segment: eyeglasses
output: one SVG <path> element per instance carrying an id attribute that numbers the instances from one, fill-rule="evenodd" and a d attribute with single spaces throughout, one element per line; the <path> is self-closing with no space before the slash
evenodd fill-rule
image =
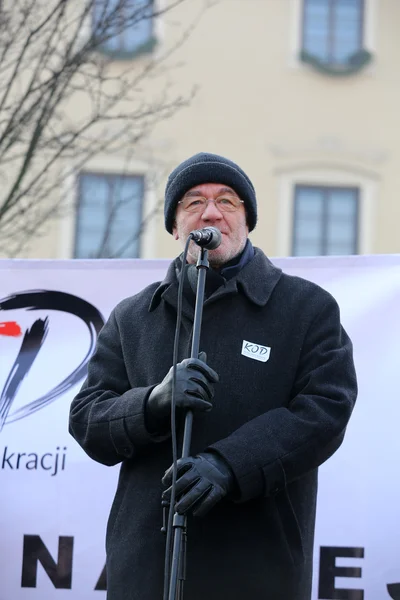
<path id="1" fill-rule="evenodd" d="M 201 197 L 185 197 L 177 203 L 182 205 L 183 210 L 194 213 L 200 212 L 204 212 L 209 201 L 214 202 L 219 211 L 224 212 L 232 212 L 237 211 L 244 202 L 238 198 L 233 196 L 222 196 L 212 200 Z"/>

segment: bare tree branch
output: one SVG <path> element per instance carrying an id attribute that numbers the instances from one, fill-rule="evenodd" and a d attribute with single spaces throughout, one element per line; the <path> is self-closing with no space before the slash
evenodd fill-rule
<path id="1" fill-rule="evenodd" d="M 109 44 L 121 41 L 127 32 L 131 37 L 143 23 L 159 19 L 188 0 L 170 0 L 164 8 L 158 8 L 157 3 L 150 0 L 19 0 L 3 0 L 0 5 L 0 252 L 10 256 L 17 254 L 33 236 L 37 236 L 44 223 L 58 215 L 62 204 L 60 189 L 63 181 L 73 175 L 95 156 L 102 153 L 121 153 L 129 145 L 136 145 L 147 136 L 157 123 L 168 118 L 191 101 L 195 90 L 188 90 L 185 97 L 173 95 L 165 82 L 169 58 L 188 38 L 200 15 L 183 32 L 176 43 L 156 58 L 150 54 L 115 63 Z M 156 95 L 146 93 L 147 86 L 157 77 L 164 82 Z M 79 110 L 71 113 L 71 106 L 79 106 Z M 108 234 L 106 230 L 102 239 L 106 243 Z"/>

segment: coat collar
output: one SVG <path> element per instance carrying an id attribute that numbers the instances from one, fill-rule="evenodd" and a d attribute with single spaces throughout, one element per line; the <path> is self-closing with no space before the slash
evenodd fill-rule
<path id="1" fill-rule="evenodd" d="M 255 256 L 238 274 L 233 280 L 237 283 L 237 289 L 241 288 L 250 301 L 259 306 L 265 306 L 269 299 L 282 274 L 282 270 L 274 265 L 260 249 L 255 248 Z"/>
<path id="2" fill-rule="evenodd" d="M 226 282 L 226 284 L 217 290 L 206 302 L 208 304 L 226 295 L 235 294 L 242 291 L 251 302 L 258 306 L 265 306 L 272 292 L 279 280 L 282 274 L 282 270 L 274 265 L 260 249 L 255 248 L 255 254 L 253 259 L 245 265 L 241 271 L 234 277 Z M 176 307 L 177 303 L 178 285 L 177 272 L 180 268 L 180 260 L 178 257 L 170 264 L 165 278 L 155 291 L 150 302 L 149 311 L 154 310 L 158 305 L 162 299 Z"/>

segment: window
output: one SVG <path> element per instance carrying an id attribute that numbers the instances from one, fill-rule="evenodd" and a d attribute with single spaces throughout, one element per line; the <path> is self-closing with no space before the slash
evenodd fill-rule
<path id="1" fill-rule="evenodd" d="M 150 50 L 153 46 L 153 0 L 95 0 L 93 24 L 95 33 L 98 32 L 100 38 L 106 37 L 100 44 L 101 51 L 120 57 L 127 56 L 146 50 Z"/>
<path id="2" fill-rule="evenodd" d="M 358 250 L 358 219 L 359 189 L 355 187 L 330 187 L 297 185 L 295 189 L 295 196 L 292 245 L 292 255 L 297 256 L 332 255 L 343 255 L 356 254 Z"/>
<path id="3" fill-rule="evenodd" d="M 357 59 L 357 54 L 363 51 L 364 0 L 304 0 L 303 9 L 303 28 L 302 51 L 311 57 L 326 65 L 343 65 L 350 64 Z"/>
<path id="4" fill-rule="evenodd" d="M 79 194 L 76 218 L 75 251 L 73 255 L 77 258 L 131 258 L 139 257 L 139 236 L 142 219 L 142 208 L 144 189 L 144 178 L 140 176 L 129 176 L 102 174 L 84 173 L 79 176 Z"/>

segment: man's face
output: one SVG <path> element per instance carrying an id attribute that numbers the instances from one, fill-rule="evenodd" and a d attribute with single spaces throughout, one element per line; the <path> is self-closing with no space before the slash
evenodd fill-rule
<path id="1" fill-rule="evenodd" d="M 224 212 L 219 210 L 215 203 L 216 199 L 222 197 L 238 198 L 237 194 L 231 188 L 222 184 L 208 183 L 193 187 L 183 196 L 191 198 L 202 197 L 208 200 L 206 207 L 202 211 L 193 213 L 184 210 L 181 203 L 177 205 L 173 230 L 174 239 L 181 240 L 183 247 L 190 232 L 195 229 L 201 229 L 208 226 L 214 226 L 222 232 L 222 241 L 219 247 L 209 251 L 208 258 L 210 265 L 215 268 L 220 267 L 239 254 L 245 246 L 248 234 L 244 205 L 242 202 L 236 212 Z M 189 246 L 187 259 L 189 263 L 196 264 L 200 248 L 192 241 Z"/>

